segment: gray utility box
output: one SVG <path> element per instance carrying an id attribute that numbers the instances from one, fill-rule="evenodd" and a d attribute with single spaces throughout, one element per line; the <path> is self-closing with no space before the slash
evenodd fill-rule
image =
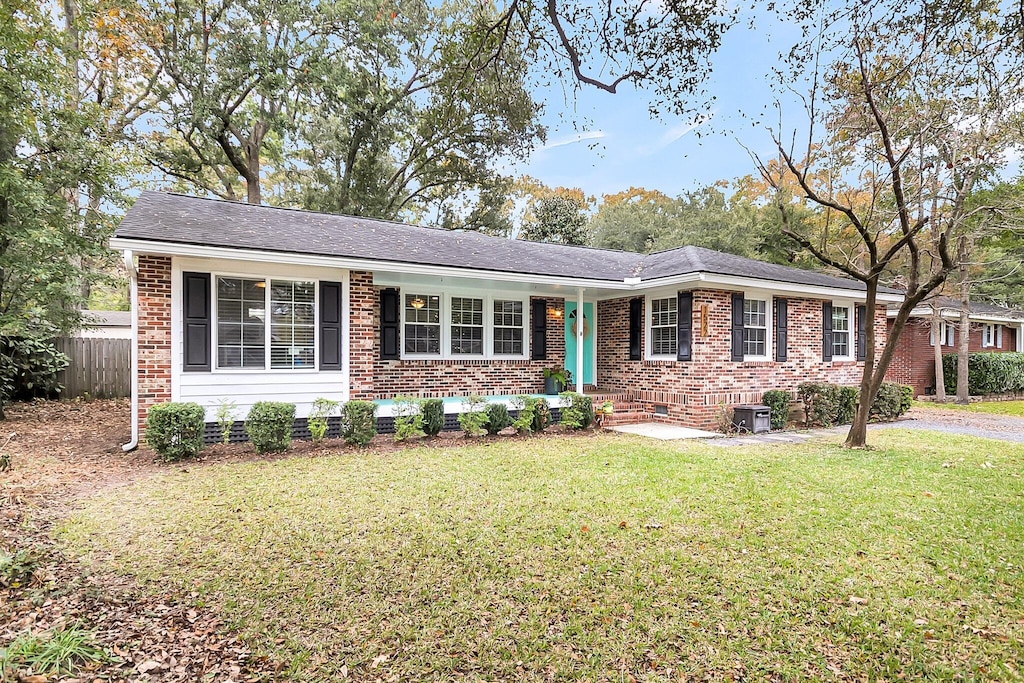
<path id="1" fill-rule="evenodd" d="M 770 407 L 762 405 L 746 405 L 744 406 L 736 406 L 734 410 L 733 423 L 735 427 L 741 431 L 751 433 L 764 433 L 770 431 Z"/>

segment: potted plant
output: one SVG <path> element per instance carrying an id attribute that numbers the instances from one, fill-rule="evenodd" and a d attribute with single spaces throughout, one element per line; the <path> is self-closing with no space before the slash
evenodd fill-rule
<path id="1" fill-rule="evenodd" d="M 555 366 L 543 369 L 543 374 L 545 381 L 545 393 L 549 395 L 556 395 L 562 392 L 568 386 L 571 381 L 571 372 L 561 367 Z"/>

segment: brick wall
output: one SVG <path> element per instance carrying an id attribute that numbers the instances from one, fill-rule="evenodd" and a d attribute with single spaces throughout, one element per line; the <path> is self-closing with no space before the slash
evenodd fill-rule
<path id="1" fill-rule="evenodd" d="M 931 318 L 911 318 L 901 333 L 897 343 L 896 350 L 885 379 L 912 386 L 916 395 L 933 394 L 935 385 L 934 348 L 931 343 Z M 994 347 L 983 347 L 983 326 L 977 322 L 970 325 L 969 352 L 1008 352 L 1016 350 L 1017 340 L 1017 329 L 1002 325 L 1002 344 Z M 948 323 L 956 329 L 953 347 L 942 343 L 941 349 L 943 354 L 958 352 L 959 334 L 958 323 Z M 889 320 L 886 328 L 891 329 L 893 321 Z"/>
<path id="2" fill-rule="evenodd" d="M 167 257 L 140 255 L 138 263 L 138 395 L 140 423 L 140 436 L 144 431 L 145 417 L 150 406 L 171 400 L 171 259 Z"/>
<path id="3" fill-rule="evenodd" d="M 628 330 L 629 298 L 599 302 L 598 359 L 598 385 L 603 389 L 627 392 L 631 399 L 668 407 L 667 421 L 705 428 L 715 427 L 723 403 L 726 407 L 747 403 L 759 403 L 762 393 L 769 389 L 793 390 L 803 381 L 828 381 L 846 385 L 858 384 L 863 370 L 863 362 L 847 361 L 824 362 L 821 357 L 822 335 L 821 300 L 789 298 L 788 321 L 788 361 L 731 362 L 731 293 L 717 290 L 695 290 L 693 300 L 693 360 L 686 362 L 670 360 L 628 361 Z M 880 351 L 885 342 L 886 328 L 884 307 L 878 306 L 875 318 L 876 350 Z M 701 308 L 708 308 L 708 334 L 701 335 Z"/>
<path id="4" fill-rule="evenodd" d="M 379 317 L 379 296 L 373 285 L 373 276 L 371 272 L 351 271 L 350 275 L 349 294 L 349 379 L 350 399 L 371 400 L 374 396 L 374 370 L 375 348 L 375 335 L 380 335 L 376 322 Z"/>
<path id="5" fill-rule="evenodd" d="M 381 287 L 376 287 L 373 296 L 375 303 L 372 309 L 372 365 L 363 367 L 359 374 L 368 373 L 373 388 L 365 398 L 388 399 L 398 395 L 425 397 L 463 396 L 470 394 L 489 395 L 510 395 L 542 392 L 544 381 L 542 373 L 543 368 L 564 365 L 565 344 L 563 327 L 564 299 L 547 299 L 547 352 L 545 360 L 380 360 L 379 300 Z M 533 307 L 527 309 L 525 333 L 528 340 L 530 334 L 529 313 Z M 353 373 L 356 364 L 353 360 Z"/>

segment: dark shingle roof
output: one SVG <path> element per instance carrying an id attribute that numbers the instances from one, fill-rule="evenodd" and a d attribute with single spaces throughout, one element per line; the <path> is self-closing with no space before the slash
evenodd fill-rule
<path id="1" fill-rule="evenodd" d="M 512 273 L 521 273 L 618 282 L 638 277 L 645 281 L 659 278 L 701 272 L 862 291 L 865 285 L 857 281 L 763 262 L 692 246 L 645 255 L 621 251 L 504 239 L 471 232 L 427 228 L 381 220 L 254 205 L 173 194 L 144 191 L 116 229 L 114 238 L 363 259 L 396 263 L 409 263 Z"/>

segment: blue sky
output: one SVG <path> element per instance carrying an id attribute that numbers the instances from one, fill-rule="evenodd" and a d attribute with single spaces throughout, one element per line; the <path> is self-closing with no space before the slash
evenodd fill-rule
<path id="1" fill-rule="evenodd" d="M 741 143 L 762 154 L 771 155 L 772 145 L 766 130 L 752 123 L 765 115 L 769 123 L 778 124 L 778 113 L 773 104 L 776 97 L 768 80 L 771 67 L 778 63 L 779 50 L 787 50 L 798 37 L 792 28 L 763 13 L 756 18 L 756 31 L 747 27 L 748 15 L 729 31 L 713 61 L 714 70 L 707 88 L 718 100 L 707 113 L 711 119 L 695 128 L 691 121 L 674 118 L 652 119 L 647 109 L 651 93 L 622 90 L 614 95 L 588 87 L 567 98 L 560 88 L 536 94 L 547 105 L 543 121 L 549 128 L 547 145 L 513 168 L 516 174 L 528 174 L 551 186 L 581 187 L 586 193 L 598 196 L 635 186 L 661 190 L 671 196 L 702 185 L 755 173 L 754 165 Z M 802 121 L 798 106 L 791 102 L 784 109 L 788 121 Z"/>

